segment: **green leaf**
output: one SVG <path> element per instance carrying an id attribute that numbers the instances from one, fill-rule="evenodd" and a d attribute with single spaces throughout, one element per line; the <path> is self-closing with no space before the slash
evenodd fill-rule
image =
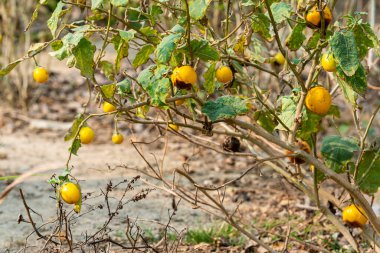
<path id="1" fill-rule="evenodd" d="M 321 34 L 320 34 L 319 30 L 316 30 L 313 34 L 308 40 L 306 44 L 306 48 L 310 50 L 316 48 L 318 44 L 318 42 L 320 39 Z"/>
<path id="2" fill-rule="evenodd" d="M 353 31 L 359 55 L 360 60 L 362 60 L 367 54 L 369 48 L 373 48 L 377 51 L 379 51 L 380 47 L 379 40 L 376 35 L 373 31 L 369 23 L 362 23 L 354 26 Z"/>
<path id="3" fill-rule="evenodd" d="M 115 75 L 114 71 L 114 67 L 113 64 L 107 61 L 101 61 L 100 63 L 100 67 L 106 77 L 111 80 L 114 80 Z"/>
<path id="4" fill-rule="evenodd" d="M 196 20 L 200 20 L 204 16 L 209 5 L 212 0 L 190 0 L 189 3 L 189 7 L 190 17 Z"/>
<path id="5" fill-rule="evenodd" d="M 327 136 L 323 139 L 321 148 L 321 152 L 323 156 L 326 161 L 326 164 L 334 170 L 339 173 L 343 172 L 344 165 L 348 163 L 352 158 L 354 152 L 359 150 L 359 147 L 357 143 L 354 139 L 342 137 L 338 135 L 330 135 L 332 136 Z"/>
<path id="6" fill-rule="evenodd" d="M 136 31 L 132 30 L 125 31 L 123 30 L 119 30 L 119 34 L 120 36 L 124 41 L 128 42 L 134 38 Z"/>
<path id="7" fill-rule="evenodd" d="M 304 140 L 308 140 L 311 136 L 313 134 L 319 131 L 319 127 L 322 117 L 307 110 L 304 110 L 302 114 L 302 123 L 298 131 L 297 132 L 297 137 L 298 137 Z"/>
<path id="8" fill-rule="evenodd" d="M 55 38 L 55 34 L 58 26 L 59 17 L 60 19 L 62 12 L 63 14 L 63 7 L 66 5 L 60 1 L 59 1 L 52 15 L 47 22 L 47 25 L 51 32 L 53 36 L 53 38 Z"/>
<path id="9" fill-rule="evenodd" d="M 62 39 L 62 44 L 61 46 L 53 47 L 53 44 L 52 46 L 53 50 L 56 50 L 53 52 L 48 53 L 60 60 L 62 60 L 70 56 L 72 52 L 71 52 L 73 48 L 77 47 L 77 46 L 84 36 L 84 31 L 77 31 L 75 32 L 66 34 Z"/>
<path id="10" fill-rule="evenodd" d="M 106 98 L 108 99 L 113 98 L 116 88 L 116 85 L 112 83 L 113 84 L 109 84 L 100 86 L 102 92 L 105 97 Z"/>
<path id="11" fill-rule="evenodd" d="M 110 3 L 114 5 L 116 7 L 126 7 L 128 3 L 128 0 L 110 0 Z"/>
<path id="12" fill-rule="evenodd" d="M 359 94 L 363 95 L 365 93 L 367 86 L 367 80 L 365 70 L 364 68 L 360 63 L 358 68 L 356 72 L 351 76 L 347 76 L 344 71 L 339 67 L 341 66 L 337 66 L 337 72 L 336 72 L 338 79 L 339 79 L 344 82 L 356 92 Z"/>
<path id="13" fill-rule="evenodd" d="M 18 64 L 24 60 L 25 59 L 21 58 L 9 64 L 3 68 L 0 69 L 0 76 L 4 76 L 6 75 L 14 69 Z"/>
<path id="14" fill-rule="evenodd" d="M 136 68 L 141 65 L 146 63 L 148 60 L 151 54 L 154 52 L 155 48 L 153 45 L 149 44 L 145 45 L 141 48 L 141 49 L 136 55 L 135 59 L 134 59 L 132 64 L 134 68 Z"/>
<path id="15" fill-rule="evenodd" d="M 170 67 L 163 65 L 152 65 L 140 73 L 137 80 L 148 93 L 151 99 L 151 105 L 165 109 L 168 107 L 165 102 L 170 90 L 170 82 L 169 78 L 164 77 L 169 73 Z"/>
<path id="16" fill-rule="evenodd" d="M 120 68 L 120 63 L 122 59 L 128 56 L 129 44 L 126 40 L 122 39 L 120 35 L 116 35 L 111 40 L 117 53 L 116 55 L 115 62 L 115 71 L 118 72 L 119 72 Z"/>
<path id="17" fill-rule="evenodd" d="M 273 39 L 273 35 L 271 31 L 271 25 L 269 17 L 264 14 L 260 13 L 252 15 L 251 20 L 252 18 L 251 27 L 253 31 L 253 32 L 257 33 L 266 40 L 268 41 L 272 41 Z"/>
<path id="18" fill-rule="evenodd" d="M 117 95 L 118 93 L 121 97 L 125 97 L 129 94 L 130 94 L 132 90 L 131 89 L 132 83 L 130 79 L 125 79 L 116 84 L 117 90 Z"/>
<path id="19" fill-rule="evenodd" d="M 205 81 L 203 84 L 204 87 L 208 94 L 210 94 L 214 93 L 215 89 L 215 77 L 216 73 L 215 69 L 216 63 L 213 63 L 209 68 L 204 74 L 204 77 Z"/>
<path id="20" fill-rule="evenodd" d="M 171 30 L 172 34 L 169 35 L 163 38 L 159 45 L 157 46 L 156 51 L 156 59 L 158 63 L 166 63 L 170 60 L 171 56 L 171 55 L 176 47 L 176 43 L 182 36 L 185 30 L 179 25 L 175 25 Z"/>
<path id="21" fill-rule="evenodd" d="M 280 120 L 290 129 L 291 129 L 294 123 L 295 116 L 296 112 L 296 101 L 294 101 L 294 98 L 290 96 L 283 96 L 281 101 L 282 104 L 281 109 L 281 113 L 279 116 Z M 276 129 L 284 131 L 288 131 L 287 130 L 282 124 L 278 124 L 276 128 Z"/>
<path id="22" fill-rule="evenodd" d="M 334 33 L 332 37 L 328 40 L 331 47 L 334 57 L 336 61 L 343 71 L 346 76 L 351 76 L 355 74 L 360 65 L 359 54 L 358 56 L 357 47 L 353 32 L 349 31 L 345 32 L 340 31 Z"/>
<path id="23" fill-rule="evenodd" d="M 94 67 L 94 63 L 93 59 L 96 48 L 95 46 L 91 44 L 91 42 L 84 38 L 82 38 L 77 47 L 75 47 L 73 51 L 73 55 L 75 56 L 75 67 L 79 69 L 81 71 L 81 75 L 87 78 L 91 79 L 93 76 Z"/>
<path id="24" fill-rule="evenodd" d="M 79 114 L 75 119 L 72 124 L 72 125 L 68 131 L 65 135 L 64 137 L 64 141 L 68 141 L 74 138 L 78 130 L 80 125 L 83 121 L 84 120 L 84 116 L 83 114 Z"/>
<path id="25" fill-rule="evenodd" d="M 287 39 L 286 41 L 286 45 L 291 51 L 295 51 L 299 49 L 302 45 L 306 38 L 303 32 L 306 27 L 306 23 L 297 23 L 294 27 L 291 34 L 290 35 Z"/>
<path id="26" fill-rule="evenodd" d="M 80 147 L 81 147 L 81 143 L 79 139 L 75 139 L 69 149 L 69 152 L 74 155 L 77 155 L 77 153 Z"/>
<path id="27" fill-rule="evenodd" d="M 343 92 L 344 96 L 349 103 L 351 103 L 354 108 L 357 108 L 357 103 L 356 101 L 358 97 L 358 94 L 353 90 L 349 84 L 348 84 L 343 80 L 338 77 L 337 76 L 337 80 L 339 85 Z"/>
<path id="28" fill-rule="evenodd" d="M 26 28 L 25 27 L 25 31 L 29 30 L 29 29 L 34 22 L 37 18 L 38 17 L 39 9 L 41 5 L 39 2 L 36 6 L 36 7 L 28 24 Z"/>
<path id="29" fill-rule="evenodd" d="M 91 10 L 96 10 L 94 9 L 100 8 L 104 1 L 105 0 L 92 0 L 91 3 Z"/>
<path id="30" fill-rule="evenodd" d="M 247 113 L 248 109 L 245 101 L 239 97 L 229 96 L 218 97 L 215 101 L 207 101 L 202 107 L 202 113 L 208 116 L 211 121 L 215 121 L 220 119 L 224 119 L 233 118 L 240 115 Z"/>
<path id="31" fill-rule="evenodd" d="M 271 115 L 268 111 L 263 111 L 265 110 L 259 111 L 260 110 L 256 111 L 255 112 L 253 116 L 257 123 L 266 130 L 271 133 L 273 132 L 276 126 L 275 127 L 274 121 Z"/>
<path id="32" fill-rule="evenodd" d="M 190 45 L 195 56 L 200 58 L 201 60 L 206 61 L 210 60 L 215 61 L 219 60 L 219 54 L 217 50 L 211 46 L 209 44 L 207 40 L 195 40 L 195 39 L 190 42 Z"/>
<path id="33" fill-rule="evenodd" d="M 377 192 L 377 191 L 380 186 L 380 148 L 376 151 L 366 151 L 363 156 L 360 162 L 358 169 L 357 181 L 360 189 L 364 192 L 369 194 L 373 194 Z"/>
<path id="34" fill-rule="evenodd" d="M 270 6 L 275 22 L 278 24 L 284 21 L 288 18 L 289 18 L 293 11 L 292 7 L 288 4 L 283 2 L 278 2 L 274 3 Z"/>

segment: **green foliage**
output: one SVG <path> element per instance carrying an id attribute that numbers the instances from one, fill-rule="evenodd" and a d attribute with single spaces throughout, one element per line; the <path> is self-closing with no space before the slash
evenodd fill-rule
<path id="1" fill-rule="evenodd" d="M 362 191 L 369 194 L 373 194 L 377 192 L 377 191 L 380 186 L 380 149 L 376 150 L 366 151 L 363 156 L 361 160 L 358 168 L 357 181 L 359 186 Z"/>
<path id="2" fill-rule="evenodd" d="M 204 16 L 209 5 L 212 0 L 190 0 L 189 3 L 189 5 L 190 17 L 196 20 L 198 20 L 202 18 Z"/>
<path id="3" fill-rule="evenodd" d="M 55 36 L 55 35 L 58 25 L 59 19 L 62 15 L 64 12 L 63 7 L 66 5 L 60 1 L 59 1 L 55 9 L 50 18 L 47 22 L 47 24 L 54 38 Z"/>
<path id="4" fill-rule="evenodd" d="M 231 96 L 224 96 L 218 98 L 214 101 L 207 101 L 202 107 L 202 113 L 208 116 L 208 118 L 212 121 L 223 119 L 233 118 L 239 115 L 247 113 L 248 109 L 246 103 L 243 99 L 237 97 Z"/>
<path id="5" fill-rule="evenodd" d="M 293 8 L 288 4 L 284 2 L 275 2 L 270 6 L 275 22 L 278 24 L 284 21 L 291 16 L 293 12 Z"/>
<path id="6" fill-rule="evenodd" d="M 366 75 L 364 68 L 360 63 L 359 66 L 357 70 L 354 75 L 348 77 L 338 65 L 336 75 L 337 73 L 337 78 L 342 82 L 343 82 L 351 88 L 357 93 L 359 94 L 363 94 L 366 90 L 367 86 L 367 82 Z"/>
<path id="7" fill-rule="evenodd" d="M 287 39 L 286 42 L 287 47 L 292 51 L 296 51 L 297 50 L 301 47 L 306 38 L 303 32 L 306 27 L 306 23 L 297 23 L 294 27 L 291 34 L 290 35 Z"/>
<path id="8" fill-rule="evenodd" d="M 217 50 L 211 46 L 209 44 L 207 41 L 202 39 L 203 40 L 192 40 L 190 44 L 192 51 L 197 58 L 198 56 L 201 60 L 206 61 L 210 60 L 215 61 L 219 60 L 219 54 Z"/>
<path id="9" fill-rule="evenodd" d="M 306 44 L 306 48 L 309 50 L 314 49 L 316 48 L 320 39 L 321 34 L 320 33 L 317 29 L 308 40 Z"/>
<path id="10" fill-rule="evenodd" d="M 91 79 L 94 73 L 94 63 L 93 59 L 96 48 L 95 46 L 91 44 L 91 42 L 84 38 L 83 38 L 73 50 L 73 54 L 75 58 L 75 67 L 79 69 L 81 71 L 81 75 L 90 79 Z"/>
<path id="11" fill-rule="evenodd" d="M 114 96 L 116 88 L 116 86 L 113 82 L 112 84 L 109 84 L 100 86 L 102 93 L 105 98 L 110 99 Z"/>
<path id="12" fill-rule="evenodd" d="M 356 150 L 357 152 L 359 148 L 357 143 L 354 139 L 342 137 L 337 135 L 332 135 L 330 136 L 326 136 L 323 140 L 321 148 L 321 152 L 324 158 L 326 163 L 330 168 L 335 170 L 336 172 L 340 173 L 344 171 L 343 169 L 346 164 L 351 160 Z"/>
<path id="13" fill-rule="evenodd" d="M 170 60 L 171 56 L 171 55 L 176 47 L 176 43 L 182 36 L 185 31 L 180 25 L 175 25 L 171 30 L 171 34 L 163 38 L 159 45 L 157 46 L 156 53 L 156 59 L 158 63 L 166 63 Z"/>
<path id="14" fill-rule="evenodd" d="M 353 31 L 340 31 L 334 33 L 332 37 L 328 40 L 331 47 L 334 57 L 336 61 L 346 76 L 353 76 L 356 72 L 360 65 L 359 55 L 358 55 L 356 42 Z"/>
<path id="15" fill-rule="evenodd" d="M 271 30 L 270 20 L 269 17 L 264 14 L 260 13 L 256 13 L 258 14 L 253 14 L 251 17 L 252 20 L 251 25 L 253 32 L 257 33 L 261 36 L 268 41 L 272 41 L 273 39 L 273 34 Z"/>
<path id="16" fill-rule="evenodd" d="M 134 68 L 136 68 L 141 65 L 146 63 L 148 60 L 150 56 L 150 55 L 154 53 L 155 48 L 153 45 L 149 44 L 146 45 L 145 44 L 137 54 L 132 64 Z"/>
<path id="17" fill-rule="evenodd" d="M 215 89 L 215 79 L 216 73 L 215 66 L 216 68 L 216 63 L 212 63 L 211 65 L 205 73 L 204 76 L 205 81 L 203 85 L 203 86 L 209 95 L 210 94 L 214 93 Z"/>
<path id="18" fill-rule="evenodd" d="M 72 144 L 69 148 L 69 152 L 74 155 L 77 155 L 77 153 L 80 147 L 81 147 L 81 143 L 79 139 L 75 139 L 72 143 Z"/>
<path id="19" fill-rule="evenodd" d="M 79 114 L 75 119 L 73 122 L 71 127 L 65 135 L 64 138 L 65 141 L 68 141 L 74 138 L 79 129 L 80 124 L 82 123 L 84 119 L 84 115 L 83 114 Z"/>

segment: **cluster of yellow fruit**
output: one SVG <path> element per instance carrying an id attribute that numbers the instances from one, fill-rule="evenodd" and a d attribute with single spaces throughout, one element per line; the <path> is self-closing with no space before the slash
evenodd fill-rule
<path id="1" fill-rule="evenodd" d="M 318 10 L 318 6 L 316 5 L 315 5 L 306 13 L 306 17 L 305 18 L 307 22 L 308 25 L 310 26 L 311 25 L 320 28 L 322 24 L 321 19 L 321 14 Z M 326 28 L 331 21 L 332 21 L 333 17 L 333 16 L 328 6 L 325 6 L 323 10 L 323 15 L 325 23 Z"/>
<path id="2" fill-rule="evenodd" d="M 95 134 L 92 128 L 88 126 L 84 126 L 86 127 L 82 127 L 79 132 L 79 137 L 81 144 L 89 144 L 94 140 L 95 136 Z M 115 144 L 119 144 L 123 143 L 124 139 L 123 135 L 117 132 L 115 132 L 112 136 L 112 142 Z"/>

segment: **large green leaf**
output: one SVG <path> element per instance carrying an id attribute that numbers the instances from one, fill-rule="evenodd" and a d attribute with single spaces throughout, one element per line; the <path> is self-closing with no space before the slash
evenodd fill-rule
<path id="1" fill-rule="evenodd" d="M 82 31 L 76 31 L 73 33 L 69 33 L 65 35 L 62 39 L 61 43 L 57 42 L 56 44 L 52 44 L 52 49 L 53 47 L 54 52 L 50 52 L 49 54 L 57 58 L 57 59 L 62 60 L 68 57 L 72 54 L 72 49 L 75 48 L 84 37 L 84 31 L 80 30 Z"/>
<path id="2" fill-rule="evenodd" d="M 95 46 L 91 44 L 91 42 L 84 38 L 82 38 L 77 47 L 75 47 L 73 51 L 73 55 L 75 56 L 75 67 L 79 69 L 81 71 L 81 75 L 87 78 L 92 78 L 94 73 L 94 61 L 93 59 L 96 48 Z"/>
<path id="3" fill-rule="evenodd" d="M 320 34 L 319 30 L 316 30 L 308 40 L 306 44 L 306 48 L 310 50 L 316 48 L 318 44 L 318 42 L 320 39 L 321 34 Z"/>
<path id="4" fill-rule="evenodd" d="M 210 60 L 215 61 L 219 60 L 219 54 L 217 50 L 211 46 L 209 44 L 207 40 L 195 40 L 197 39 L 190 41 L 190 45 L 192 49 L 192 51 L 195 56 L 200 58 L 201 60 L 206 61 Z"/>
<path id="5" fill-rule="evenodd" d="M 349 103 L 351 103 L 354 108 L 358 107 L 357 106 L 357 102 L 356 101 L 358 97 L 358 94 L 353 90 L 349 84 L 348 84 L 343 80 L 338 77 L 337 76 L 337 80 L 339 85 L 343 92 L 344 96 Z"/>
<path id="6" fill-rule="evenodd" d="M 288 18 L 289 18 L 293 11 L 293 8 L 288 4 L 284 2 L 275 2 L 270 6 L 274 19 L 276 23 L 280 23 L 284 21 Z"/>
<path id="7" fill-rule="evenodd" d="M 294 122 L 296 111 L 296 106 L 297 106 L 296 102 L 293 97 L 289 96 L 283 96 L 281 100 L 281 113 L 279 116 L 280 120 L 284 123 L 284 125 L 290 129 L 291 129 L 294 124 Z M 282 124 L 278 124 L 277 128 L 276 129 L 285 131 L 287 130 Z"/>
<path id="8" fill-rule="evenodd" d="M 191 18 L 198 20 L 202 18 L 204 16 L 209 5 L 212 0 L 190 0 L 189 3 L 189 9 Z"/>
<path id="9" fill-rule="evenodd" d="M 329 39 L 329 43 L 336 61 L 343 71 L 346 76 L 351 76 L 355 74 L 360 65 L 359 55 L 357 49 L 357 47 L 354 35 L 352 31 L 342 32 L 344 31 L 340 31 L 334 33 L 332 37 Z"/>
<path id="10" fill-rule="evenodd" d="M 269 17 L 261 13 L 256 13 L 258 14 L 253 14 L 251 17 L 252 20 L 251 25 L 253 32 L 257 33 L 261 36 L 266 40 L 268 41 L 272 41 L 273 39 L 273 34 L 271 31 L 271 25 Z"/>
<path id="11" fill-rule="evenodd" d="M 359 149 L 357 141 L 351 138 L 347 138 L 336 135 L 330 135 L 332 136 L 327 136 L 323 139 L 321 148 L 321 152 L 325 160 L 327 165 L 332 169 L 339 173 L 343 172 L 344 165 L 348 163 L 353 157 L 353 153 Z"/>
<path id="12" fill-rule="evenodd" d="M 203 84 L 204 87 L 208 94 L 210 94 L 214 93 L 215 89 L 215 76 L 216 74 L 215 69 L 216 63 L 213 63 L 205 73 L 204 76 L 205 81 Z"/>
<path id="13" fill-rule="evenodd" d="M 340 68 L 340 66 L 337 67 L 337 72 L 336 72 L 338 79 L 340 79 L 353 89 L 353 90 L 359 94 L 363 95 L 365 93 L 367 86 L 367 80 L 365 70 L 364 68 L 360 63 L 358 68 L 356 72 L 351 76 L 347 76 L 344 71 Z"/>
<path id="14" fill-rule="evenodd" d="M 360 188 L 363 192 L 371 194 L 375 194 L 380 186 L 380 148 L 376 151 L 366 151 L 361 160 L 358 169 L 357 181 Z"/>
<path id="15" fill-rule="evenodd" d="M 147 62 L 151 54 L 154 52 L 155 48 L 153 45 L 149 44 L 145 45 L 141 48 L 141 49 L 136 55 L 135 59 L 134 59 L 132 64 L 134 68 L 136 68 L 141 65 Z"/>
<path id="16" fill-rule="evenodd" d="M 301 47 L 306 38 L 303 32 L 306 27 L 306 23 L 297 23 L 294 27 L 291 34 L 290 35 L 287 39 L 286 42 L 287 47 L 292 51 L 296 51 L 297 50 Z"/>
<path id="17" fill-rule="evenodd" d="M 156 59 L 158 63 L 166 63 L 170 60 L 172 52 L 173 52 L 176 47 L 176 43 L 182 36 L 185 30 L 179 25 L 177 25 L 171 29 L 171 34 L 163 38 L 159 45 L 157 46 L 156 51 Z"/>
<path id="18" fill-rule="evenodd" d="M 64 11 L 63 8 L 66 5 L 60 1 L 59 1 L 54 11 L 48 21 L 47 20 L 47 25 L 51 32 L 54 38 L 58 25 L 59 19 Z"/>
<path id="19" fill-rule="evenodd" d="M 208 116 L 211 121 L 215 121 L 220 119 L 224 119 L 233 118 L 240 115 L 247 113 L 248 109 L 245 101 L 239 97 L 229 96 L 218 97 L 215 101 L 207 101 L 202 107 L 202 113 Z"/>

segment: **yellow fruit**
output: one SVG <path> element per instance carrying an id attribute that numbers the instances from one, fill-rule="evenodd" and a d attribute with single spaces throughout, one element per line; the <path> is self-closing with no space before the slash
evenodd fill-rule
<path id="1" fill-rule="evenodd" d="M 326 53 L 322 55 L 321 63 L 324 70 L 328 72 L 335 72 L 336 70 L 336 63 L 334 58 L 332 54 L 331 53 L 329 54 Z"/>
<path id="2" fill-rule="evenodd" d="M 38 83 L 44 83 L 48 81 L 49 75 L 46 69 L 42 67 L 36 67 L 33 72 L 33 76 L 34 80 Z"/>
<path id="3" fill-rule="evenodd" d="M 179 99 L 181 100 L 177 100 L 176 99 L 175 104 L 178 106 L 182 105 L 185 101 L 185 99 Z"/>
<path id="4" fill-rule="evenodd" d="M 286 60 L 282 53 L 280 52 L 278 52 L 273 58 L 275 63 L 280 64 L 278 65 L 282 65 L 284 64 Z"/>
<path id="5" fill-rule="evenodd" d="M 103 111 L 106 113 L 112 112 L 116 111 L 116 107 L 112 104 L 106 101 L 103 103 Z"/>
<path id="6" fill-rule="evenodd" d="M 316 5 L 311 9 L 310 9 L 306 15 L 306 21 L 309 23 L 314 25 L 315 26 L 320 27 L 321 25 L 321 16 L 319 11 L 318 13 L 318 6 Z M 332 20 L 333 19 L 332 14 L 329 8 L 326 6 L 323 11 L 323 12 L 325 23 L 326 28 L 328 25 Z"/>
<path id="7" fill-rule="evenodd" d="M 367 221 L 367 217 L 365 215 L 364 209 L 353 204 L 351 204 L 343 209 L 342 214 L 342 218 L 344 222 L 349 224 L 352 226 L 357 227 L 361 227 L 365 225 Z"/>
<path id="8" fill-rule="evenodd" d="M 62 185 L 60 189 L 60 192 L 62 200 L 66 202 L 68 204 L 75 204 L 80 201 L 81 197 L 81 192 L 79 187 L 75 184 L 71 182 L 67 182 Z"/>
<path id="9" fill-rule="evenodd" d="M 317 86 L 312 88 L 308 91 L 305 101 L 305 102 L 307 109 L 317 114 L 322 115 L 326 114 L 329 110 L 331 105 L 331 96 L 328 90 L 321 86 Z"/>
<path id="10" fill-rule="evenodd" d="M 81 143 L 83 144 L 87 144 L 91 143 L 94 139 L 95 135 L 93 130 L 89 127 L 82 127 L 79 133 L 79 138 Z"/>
<path id="11" fill-rule="evenodd" d="M 190 66 L 180 66 L 182 67 L 178 67 L 173 70 L 173 74 L 171 76 L 171 80 L 174 86 L 175 86 L 180 89 L 191 89 L 192 86 L 196 84 L 197 79 L 197 75 L 194 69 Z"/>
<path id="12" fill-rule="evenodd" d="M 114 133 L 112 136 L 112 142 L 115 144 L 120 144 L 122 143 L 124 139 L 123 135 L 118 133 Z"/>
<path id="13" fill-rule="evenodd" d="M 218 81 L 224 84 L 226 84 L 230 83 L 233 79 L 233 73 L 231 69 L 227 66 L 221 66 L 216 72 L 216 77 Z"/>
<path id="14" fill-rule="evenodd" d="M 299 148 L 307 153 L 311 153 L 311 149 L 309 145 L 306 141 L 299 141 L 296 143 Z M 303 159 L 296 157 L 288 157 L 291 163 L 298 164 L 303 164 L 305 161 Z M 294 152 L 287 149 L 286 154 L 294 154 Z"/>
<path id="15" fill-rule="evenodd" d="M 179 126 L 175 124 L 169 124 L 168 127 L 173 130 L 176 131 L 180 130 L 179 129 Z"/>

